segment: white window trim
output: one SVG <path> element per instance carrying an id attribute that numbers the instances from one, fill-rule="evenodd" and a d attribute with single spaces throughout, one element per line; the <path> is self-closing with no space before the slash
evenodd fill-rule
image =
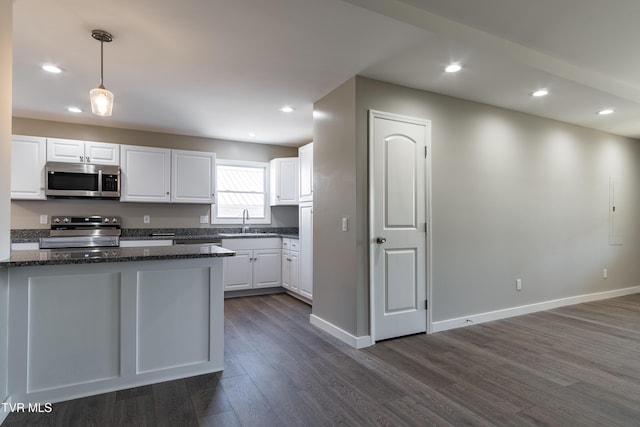
<path id="1" fill-rule="evenodd" d="M 211 206 L 211 224 L 227 224 L 231 225 L 242 224 L 242 219 L 230 219 L 226 218 L 222 219 L 218 219 L 216 215 L 216 208 L 218 193 L 217 185 L 218 181 L 217 176 L 217 165 L 264 168 L 265 170 L 264 190 L 265 198 L 265 218 L 258 220 L 249 219 L 247 223 L 250 226 L 256 224 L 264 225 L 265 224 L 271 224 L 270 188 L 270 175 L 269 162 L 262 162 L 246 161 L 223 159 L 217 159 L 215 172 L 216 180 L 215 202 Z"/>

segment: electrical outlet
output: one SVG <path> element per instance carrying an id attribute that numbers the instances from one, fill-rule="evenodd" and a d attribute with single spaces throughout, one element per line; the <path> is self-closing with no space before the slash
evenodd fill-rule
<path id="1" fill-rule="evenodd" d="M 200 217 L 200 224 L 207 224 L 209 221 L 209 216 L 207 215 L 203 215 L 201 216 Z"/>
<path id="2" fill-rule="evenodd" d="M 44 214 L 40 215 L 40 224 L 48 224 L 48 215 Z"/>
<path id="3" fill-rule="evenodd" d="M 342 218 L 341 227 L 342 231 L 345 232 L 348 230 L 348 219 L 345 217 Z"/>
<path id="4" fill-rule="evenodd" d="M 608 271 L 605 267 L 605 269 L 603 269 L 603 279 L 607 279 L 608 277 Z"/>
<path id="5" fill-rule="evenodd" d="M 150 222 L 150 215 L 145 215 L 144 214 L 143 219 L 144 224 L 149 224 Z"/>
<path id="6" fill-rule="evenodd" d="M 522 289 L 522 279 L 516 279 L 516 289 L 517 291 L 521 291 Z"/>

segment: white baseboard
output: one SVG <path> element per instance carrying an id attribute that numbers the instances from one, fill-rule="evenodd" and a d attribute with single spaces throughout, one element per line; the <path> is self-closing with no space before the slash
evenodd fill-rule
<path id="1" fill-rule="evenodd" d="M 372 342 L 371 336 L 365 336 L 357 337 L 330 323 L 311 313 L 310 318 L 310 323 L 320 329 L 354 348 L 359 349 L 371 346 Z"/>
<path id="2" fill-rule="evenodd" d="M 439 332 L 472 325 L 536 312 L 547 310 L 564 306 L 618 297 L 638 293 L 640 293 L 640 286 L 636 286 L 627 288 L 569 297 L 499 310 L 435 322 L 432 323 L 432 332 Z"/>

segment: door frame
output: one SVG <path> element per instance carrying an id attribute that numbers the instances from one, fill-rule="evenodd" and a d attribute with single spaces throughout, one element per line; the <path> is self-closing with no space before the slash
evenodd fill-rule
<path id="1" fill-rule="evenodd" d="M 392 113 L 370 109 L 368 113 L 368 143 L 369 171 L 368 175 L 369 185 L 369 231 L 368 235 L 369 265 L 369 313 L 371 345 L 375 344 L 376 329 L 375 314 L 374 269 L 374 250 L 375 244 L 374 215 L 374 203 L 376 195 L 374 189 L 374 137 L 374 122 L 376 118 L 388 119 L 426 126 L 426 140 L 427 154 L 425 160 L 425 196 L 426 232 L 425 251 L 426 275 L 425 292 L 428 302 L 428 308 L 426 312 L 426 334 L 432 334 L 432 314 L 433 310 L 432 285 L 432 217 L 431 208 L 432 204 L 431 197 L 431 170 L 432 166 L 431 121 L 426 119 Z"/>

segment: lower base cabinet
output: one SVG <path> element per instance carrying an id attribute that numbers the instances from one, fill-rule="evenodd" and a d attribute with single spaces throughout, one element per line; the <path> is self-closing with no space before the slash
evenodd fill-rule
<path id="1" fill-rule="evenodd" d="M 235 251 L 237 256 L 228 257 L 224 260 L 223 277 L 224 291 L 231 291 L 261 288 L 281 287 L 281 238 L 239 238 L 237 239 L 222 239 L 222 246 Z"/>
<path id="2" fill-rule="evenodd" d="M 282 254 L 282 285 L 284 288 L 297 293 L 299 289 L 299 258 L 298 251 L 288 250 L 283 249 Z"/>

